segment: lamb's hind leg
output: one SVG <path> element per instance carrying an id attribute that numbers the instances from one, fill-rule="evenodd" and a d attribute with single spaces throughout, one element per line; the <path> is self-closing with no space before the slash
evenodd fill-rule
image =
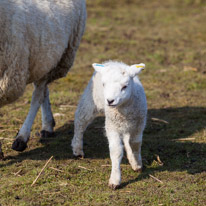
<path id="1" fill-rule="evenodd" d="M 82 99 L 79 104 L 77 109 L 75 113 L 74 130 L 74 138 L 73 136 L 71 147 L 72 145 L 73 155 L 79 157 L 80 156 L 84 157 L 83 146 L 83 134 L 87 127 L 93 120 L 96 117 L 97 111 L 95 108 L 94 102 L 93 102 L 88 94 L 87 101 L 83 98 Z M 89 101 L 89 97 L 90 99 Z"/>
<path id="2" fill-rule="evenodd" d="M 49 97 L 49 90 L 47 86 L 46 87 L 44 97 L 44 99 L 41 105 L 42 119 L 42 123 L 41 138 L 45 138 L 53 136 L 54 132 L 53 134 L 53 129 L 55 125 L 55 123 L 51 109 L 51 107 Z"/>
<path id="3" fill-rule="evenodd" d="M 141 152 L 142 136 L 142 132 L 139 133 L 139 134 L 134 137 L 132 137 L 128 134 L 124 136 L 123 140 L 125 148 L 127 155 L 127 157 L 131 166 L 134 171 L 141 171 L 142 169 L 142 163 Z"/>
<path id="4" fill-rule="evenodd" d="M 31 128 L 39 108 L 44 99 L 44 95 L 46 87 L 46 82 L 42 82 L 38 83 L 35 83 L 34 86 L 35 88 L 32 97 L 31 106 L 28 114 L 24 123 L 16 137 L 15 141 L 13 142 L 12 149 L 16 150 L 17 151 L 22 151 L 26 149 L 28 140 L 29 140 Z"/>

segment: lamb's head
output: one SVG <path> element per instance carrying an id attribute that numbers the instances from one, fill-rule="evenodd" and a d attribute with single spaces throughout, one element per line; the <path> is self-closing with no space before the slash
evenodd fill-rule
<path id="1" fill-rule="evenodd" d="M 146 65 L 142 63 L 129 66 L 121 62 L 116 62 L 110 61 L 102 64 L 100 64 L 94 63 L 93 66 L 96 71 L 100 73 L 102 78 L 101 77 L 104 92 L 105 104 L 112 107 L 119 106 L 128 101 L 129 100 L 132 93 L 133 85 L 133 79 L 145 66 Z"/>

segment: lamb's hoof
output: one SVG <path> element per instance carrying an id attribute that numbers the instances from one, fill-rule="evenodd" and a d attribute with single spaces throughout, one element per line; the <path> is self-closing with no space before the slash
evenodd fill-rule
<path id="1" fill-rule="evenodd" d="M 40 137 L 43 138 L 49 138 L 54 136 L 54 132 L 50 132 L 45 130 L 42 130 L 40 133 Z"/>
<path id="2" fill-rule="evenodd" d="M 3 152 L 0 152 L 0 160 L 3 160 L 4 156 Z"/>
<path id="3" fill-rule="evenodd" d="M 22 140 L 23 139 L 18 138 L 13 142 L 12 147 L 12 149 L 18 151 L 22 152 L 23 151 L 27 148 L 27 143 Z"/>
<path id="4" fill-rule="evenodd" d="M 121 185 L 109 184 L 109 187 L 113 190 L 115 190 L 119 188 L 120 186 Z"/>

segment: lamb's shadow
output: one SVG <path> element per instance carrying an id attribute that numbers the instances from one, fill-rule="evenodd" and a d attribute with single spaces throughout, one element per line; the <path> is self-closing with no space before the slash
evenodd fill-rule
<path id="1" fill-rule="evenodd" d="M 200 107 L 184 107 L 180 108 L 176 108 L 154 109 L 149 110 L 148 121 L 147 126 L 145 130 L 142 148 L 143 164 L 151 166 L 152 163 L 158 165 L 158 161 L 157 156 L 159 156 L 161 161 L 164 164 L 151 168 L 147 169 L 147 167 L 145 167 L 144 171 L 134 179 L 123 183 L 122 186 L 123 187 L 130 183 L 135 182 L 148 177 L 148 175 L 158 171 L 186 171 L 190 174 L 200 173 L 206 170 L 206 145 L 205 141 L 206 135 L 204 134 L 206 122 L 206 108 Z M 195 142 L 195 137 L 202 141 L 204 143 L 199 143 Z"/>
<path id="2" fill-rule="evenodd" d="M 159 168 L 159 170 L 180 171 L 187 170 L 188 173 L 198 173 L 206 170 L 206 163 L 205 165 L 206 158 L 205 154 L 206 150 L 205 137 L 204 131 L 206 123 L 206 108 L 194 107 L 184 107 L 182 108 L 169 108 L 157 110 L 153 109 L 149 111 L 149 118 L 148 125 L 145 131 L 144 137 L 144 141 L 142 151 L 143 156 L 149 164 L 155 159 L 157 159 L 156 155 L 159 155 L 161 159 L 165 166 Z M 159 121 L 158 122 L 155 118 L 166 120 L 169 123 Z M 195 137 L 202 142 L 202 143 L 195 142 Z"/>
<path id="3" fill-rule="evenodd" d="M 142 149 L 143 165 L 151 165 L 156 160 L 158 155 L 163 163 L 163 166 L 147 169 L 147 166 L 142 174 L 138 175 L 134 180 L 131 180 L 122 184 L 124 186 L 132 182 L 134 182 L 146 177 L 150 174 L 156 171 L 186 171 L 191 174 L 198 173 L 206 170 L 206 142 L 202 139 L 206 137 L 203 133 L 201 138 L 203 143 L 196 143 L 191 137 L 192 134 L 194 139 L 194 133 L 201 134 L 204 130 L 206 123 L 206 108 L 200 107 L 184 107 L 180 108 L 150 109 L 148 113 L 148 120 L 144 135 Z M 16 162 L 20 162 L 25 159 L 30 159 L 39 160 L 48 159 L 52 154 L 57 159 L 69 159 L 73 158 L 72 152 L 70 144 L 73 136 L 73 122 L 71 122 L 56 130 L 56 137 L 48 141 L 44 142 L 44 146 L 18 154 L 15 158 L 10 160 L 7 165 L 12 164 Z M 91 158 L 100 159 L 109 158 L 109 152 L 107 140 L 104 134 L 104 117 L 98 117 L 87 129 L 84 136 L 84 151 L 86 155 L 86 158 Z M 123 164 L 128 164 L 126 158 L 123 159 Z"/>

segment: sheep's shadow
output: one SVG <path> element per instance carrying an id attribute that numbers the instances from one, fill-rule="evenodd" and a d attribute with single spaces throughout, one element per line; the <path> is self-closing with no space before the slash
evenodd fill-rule
<path id="1" fill-rule="evenodd" d="M 126 185 L 144 178 L 156 171 L 186 171 L 191 174 L 198 173 L 206 170 L 206 149 L 205 136 L 203 133 L 201 138 L 203 143 L 196 143 L 191 137 L 191 135 L 196 136 L 194 134 L 198 132 L 199 135 L 204 132 L 206 121 L 206 108 L 200 107 L 183 107 L 181 108 L 149 109 L 148 113 L 148 120 L 144 135 L 142 149 L 143 165 L 151 165 L 156 160 L 158 155 L 163 163 L 163 166 L 156 167 L 152 169 L 147 167 L 145 167 L 144 171 L 134 179 L 127 182 L 123 182 L 122 187 L 126 186 Z M 16 156 L 11 158 L 11 160 L 5 164 L 9 165 L 14 163 L 23 161 L 25 159 L 41 160 L 48 159 L 52 154 L 55 159 L 73 159 L 70 143 L 73 136 L 73 121 L 59 128 L 55 131 L 56 137 L 44 142 L 42 147 L 31 150 L 27 149 L 27 151 L 20 153 Z M 84 151 L 86 155 L 86 158 L 102 159 L 109 158 L 109 152 L 107 139 L 104 134 L 104 117 L 98 117 L 87 129 L 84 136 Z M 124 156 L 122 163 L 124 164 L 128 164 L 128 162 Z"/>

